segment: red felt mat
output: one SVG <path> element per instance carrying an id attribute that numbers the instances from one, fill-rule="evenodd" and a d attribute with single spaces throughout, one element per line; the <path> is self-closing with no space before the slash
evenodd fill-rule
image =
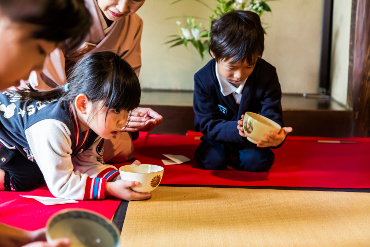
<path id="1" fill-rule="evenodd" d="M 341 139 L 348 141 L 356 141 L 356 144 L 321 144 L 316 141 L 323 138 L 299 137 L 289 137 L 281 148 L 274 150 L 276 157 L 275 163 L 269 172 L 261 173 L 254 173 L 230 170 L 222 171 L 209 171 L 200 169 L 194 160 L 194 151 L 200 141 L 194 139 L 194 136 L 167 135 L 147 135 L 143 132 L 135 142 L 135 157 L 144 163 L 161 165 L 165 167 L 164 176 L 161 185 L 207 185 L 240 186 L 305 187 L 328 188 L 370 188 L 370 168 L 369 164 L 370 156 L 370 138 L 357 138 Z M 99 213 L 111 220 L 120 202 L 119 200 L 81 201 L 76 204 L 46 206 L 33 199 L 24 198 L 19 195 L 52 196 L 45 185 L 35 190 L 28 192 L 6 192 L 0 191 L 0 222 L 32 231 L 44 227 L 49 217 L 60 210 L 68 208 L 79 208 L 88 209 Z M 168 159 L 161 154 L 185 155 L 192 160 L 185 164 L 164 166 L 161 159 Z"/>
<path id="2" fill-rule="evenodd" d="M 102 215 L 111 220 L 121 201 L 108 199 L 92 201 L 80 201 L 76 204 L 70 204 L 46 206 L 33 199 L 21 197 L 20 195 L 28 195 L 52 197 L 46 185 L 44 185 L 37 189 L 27 192 L 8 192 L 0 191 L 0 222 L 13 226 L 28 230 L 34 230 L 45 227 L 49 217 L 60 210 L 70 208 L 76 208 L 92 210 Z M 139 138 L 134 142 L 135 148 L 135 154 L 139 153 L 144 144 L 147 134 L 145 132 L 140 133 Z"/>
<path id="3" fill-rule="evenodd" d="M 45 185 L 32 191 L 26 192 L 8 192 L 0 191 L 0 222 L 13 226 L 28 230 L 34 230 L 42 228 L 46 226 L 47 221 L 51 215 L 63 209 L 73 208 L 86 209 L 97 212 L 104 216 L 109 220 L 111 220 L 121 201 L 108 199 L 104 200 L 88 201 L 79 201 L 78 203 L 70 204 L 47 206 L 33 199 L 21 197 L 20 195 L 25 195 L 42 196 L 53 197 L 49 191 L 46 185 Z"/>
<path id="4" fill-rule="evenodd" d="M 370 158 L 370 138 L 351 138 L 343 139 L 304 137 L 289 137 L 281 148 L 274 150 L 276 156 L 275 163 L 269 172 L 257 173 L 230 170 L 220 171 L 210 171 L 199 168 L 194 159 L 194 151 L 200 142 L 199 140 L 195 140 L 194 136 L 168 135 L 148 135 L 145 139 L 143 146 L 140 147 L 140 152 L 137 152 L 135 158 L 144 163 L 161 165 L 165 167 L 162 185 L 209 185 L 232 186 L 261 186 L 284 187 L 305 187 L 328 188 L 352 188 L 356 189 L 365 188 L 370 188 L 370 168 L 369 164 Z M 166 154 L 183 155 L 191 159 L 191 161 L 180 165 L 170 165 L 164 166 L 161 159 L 168 159 L 161 154 Z M 334 140 L 356 141 L 356 144 L 329 144 L 317 143 L 321 139 Z"/>

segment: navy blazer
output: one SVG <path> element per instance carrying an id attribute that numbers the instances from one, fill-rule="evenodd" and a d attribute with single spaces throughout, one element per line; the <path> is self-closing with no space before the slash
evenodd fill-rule
<path id="1" fill-rule="evenodd" d="M 196 131 L 201 131 L 204 136 L 211 140 L 220 142 L 239 143 L 245 142 L 248 140 L 240 136 L 237 127 L 237 122 L 245 112 L 249 111 L 257 113 L 275 121 L 283 127 L 281 99 L 282 93 L 275 67 L 270 64 L 261 58 L 259 58 L 252 73 L 248 78 L 243 89 L 241 101 L 239 105 L 235 102 L 234 96 L 230 94 L 226 97 L 222 95 L 219 83 L 216 76 L 215 69 L 216 64 L 214 58 L 210 61 L 200 70 L 194 76 L 194 89 L 193 106 L 195 114 L 195 127 Z"/>

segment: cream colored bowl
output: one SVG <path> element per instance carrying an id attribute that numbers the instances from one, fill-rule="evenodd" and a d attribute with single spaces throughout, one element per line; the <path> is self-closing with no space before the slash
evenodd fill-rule
<path id="1" fill-rule="evenodd" d="M 160 183 L 163 176 L 164 168 L 160 166 L 147 164 L 143 164 L 139 165 L 131 164 L 132 165 L 127 165 L 120 167 L 120 175 L 122 180 L 135 181 L 139 182 L 139 185 L 131 188 L 133 190 L 137 192 L 150 192 L 154 190 Z"/>
<path id="2" fill-rule="evenodd" d="M 279 133 L 281 128 L 281 126 L 272 120 L 258 114 L 251 112 L 246 112 L 244 117 L 243 124 L 244 133 L 247 135 L 247 139 L 251 142 L 255 144 L 257 144 L 259 140 L 266 141 L 265 135 L 270 135 L 271 132 Z"/>
<path id="3" fill-rule="evenodd" d="M 119 240 L 120 238 L 119 233 L 115 225 L 114 225 L 103 216 L 89 210 L 75 209 L 65 209 L 67 210 L 62 210 L 55 214 L 48 220 L 46 228 L 46 235 L 48 242 L 58 238 L 69 238 L 71 242 L 71 247 L 118 247 L 120 244 Z"/>

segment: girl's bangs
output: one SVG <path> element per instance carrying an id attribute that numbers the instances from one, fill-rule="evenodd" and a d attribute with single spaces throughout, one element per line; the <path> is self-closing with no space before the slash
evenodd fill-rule
<path id="1" fill-rule="evenodd" d="M 124 78 L 120 77 L 112 78 L 107 82 L 103 88 L 104 92 L 102 93 L 104 101 L 104 105 L 109 109 L 118 109 L 123 110 L 130 111 L 134 109 L 139 106 L 140 102 L 141 92 L 140 85 L 135 74 L 135 77 L 125 78 L 124 81 L 120 80 Z"/>

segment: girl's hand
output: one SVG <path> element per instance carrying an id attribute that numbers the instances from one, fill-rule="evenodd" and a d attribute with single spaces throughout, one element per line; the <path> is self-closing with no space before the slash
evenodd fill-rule
<path id="1" fill-rule="evenodd" d="M 143 200 L 152 198 L 150 193 L 142 193 L 133 191 L 130 187 L 134 187 L 140 184 L 138 183 L 140 182 L 121 180 L 117 180 L 113 182 L 106 182 L 105 195 L 108 196 L 112 196 L 122 200 L 128 200 L 126 201 L 137 200 Z"/>
<path id="2" fill-rule="evenodd" d="M 139 182 L 122 180 L 118 179 L 113 182 L 106 182 L 105 195 L 108 196 L 112 196 L 121 199 L 129 201 L 132 200 L 143 200 L 152 198 L 150 193 L 142 193 L 134 191 L 130 188 L 139 185 Z M 141 162 L 139 160 L 135 160 L 132 164 L 139 165 L 141 165 Z"/>
<path id="3" fill-rule="evenodd" d="M 247 137 L 245 133 L 244 134 L 243 123 L 244 115 L 241 115 L 241 120 L 238 120 L 238 124 L 237 128 L 239 131 L 239 135 L 243 137 Z"/>
<path id="4" fill-rule="evenodd" d="M 141 165 L 141 162 L 139 160 L 135 160 L 132 164 L 139 165 Z"/>
<path id="5" fill-rule="evenodd" d="M 258 147 L 262 148 L 269 147 L 275 147 L 281 144 L 285 139 L 288 133 L 292 132 L 294 130 L 290 127 L 283 127 L 277 135 L 275 132 L 271 132 L 270 135 L 265 135 L 266 141 L 259 140 L 257 146 Z"/>
<path id="6" fill-rule="evenodd" d="M 128 132 L 145 131 L 150 131 L 156 126 L 161 123 L 163 117 L 156 112 L 154 111 L 150 108 L 144 108 L 138 107 L 129 113 L 129 121 L 128 123 L 123 130 L 124 131 Z"/>

